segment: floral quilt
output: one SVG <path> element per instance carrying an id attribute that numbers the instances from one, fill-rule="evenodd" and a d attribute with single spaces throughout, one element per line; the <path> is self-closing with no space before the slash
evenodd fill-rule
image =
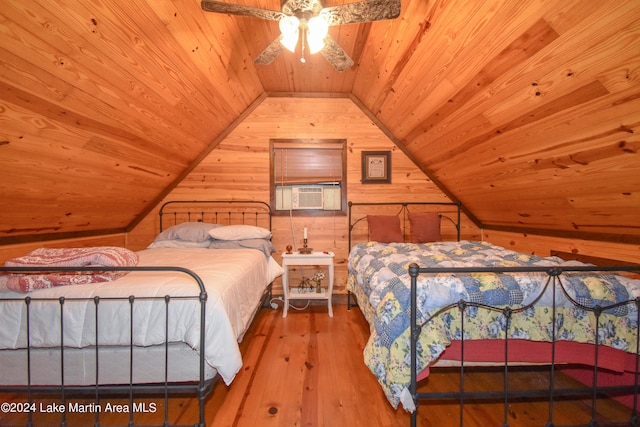
<path id="1" fill-rule="evenodd" d="M 106 247 L 54 248 L 39 248 L 23 256 L 6 261 L 4 267 L 123 267 L 136 266 L 138 262 L 138 255 L 133 251 L 120 247 L 104 246 Z M 127 271 L 95 271 L 90 273 L 79 271 L 75 272 L 66 272 L 22 273 L 0 274 L 0 289 L 7 289 L 17 292 L 27 293 L 36 290 L 68 285 L 77 285 L 113 281 L 127 274 Z"/>
<path id="2" fill-rule="evenodd" d="M 569 264 L 556 257 L 545 258 L 516 252 L 485 242 L 463 241 L 422 244 L 369 242 L 353 246 L 348 263 L 349 272 L 348 287 L 362 302 L 363 312 L 371 326 L 371 335 L 364 352 L 365 362 L 378 380 L 394 409 L 402 402 L 407 407 L 407 389 L 410 378 L 409 330 L 410 318 L 410 278 L 407 267 L 414 262 L 421 267 L 551 266 Z M 545 288 L 548 278 L 545 273 L 493 274 L 439 274 L 418 276 L 418 323 L 425 323 L 441 308 L 462 300 L 500 307 L 508 306 L 515 308 L 536 304 L 511 318 L 509 337 L 538 341 L 551 341 L 554 322 L 556 340 L 593 343 L 595 334 L 595 315 L 574 305 L 562 292 L 556 291 L 556 321 L 552 319 L 553 292 L 550 285 Z M 616 302 L 630 301 L 640 296 L 640 281 L 610 274 L 596 276 L 592 273 L 571 273 L 562 275 L 563 285 L 572 299 L 585 307 L 606 306 Z M 437 315 L 424 325 L 418 344 L 418 373 L 436 360 L 452 341 L 461 338 L 460 310 L 454 309 Z M 634 303 L 604 311 L 600 318 L 599 343 L 625 351 L 636 352 L 637 310 Z M 506 321 L 501 311 L 491 311 L 469 306 L 465 311 L 464 339 L 504 339 Z"/>

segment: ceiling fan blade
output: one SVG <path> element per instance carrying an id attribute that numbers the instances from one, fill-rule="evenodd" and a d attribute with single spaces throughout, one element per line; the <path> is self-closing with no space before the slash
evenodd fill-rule
<path id="1" fill-rule="evenodd" d="M 394 19 L 399 16 L 401 9 L 401 0 L 366 0 L 360 2 L 344 4 L 323 9 L 322 14 L 328 14 L 329 18 L 329 25 L 332 26 L 346 24 L 368 22 L 389 19 Z"/>
<path id="2" fill-rule="evenodd" d="M 261 18 L 261 19 L 278 21 L 285 15 L 279 11 L 275 11 L 248 6 L 229 3 L 212 0 L 201 0 L 201 7 L 204 11 L 218 13 L 236 15 L 250 17 Z"/>
<path id="3" fill-rule="evenodd" d="M 267 46 L 259 56 L 254 59 L 254 64 L 266 65 L 270 64 L 281 52 L 283 50 L 283 46 L 280 42 L 281 36 L 279 36 Z"/>
<path id="4" fill-rule="evenodd" d="M 327 36 L 325 39 L 325 45 L 320 52 L 333 66 L 337 71 L 343 71 L 353 66 L 354 62 L 346 53 L 331 37 Z"/>

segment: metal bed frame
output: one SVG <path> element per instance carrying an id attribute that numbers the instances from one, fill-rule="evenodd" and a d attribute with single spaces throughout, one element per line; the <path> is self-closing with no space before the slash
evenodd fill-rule
<path id="1" fill-rule="evenodd" d="M 98 343 L 98 309 L 101 304 L 112 302 L 129 302 L 130 314 L 129 329 L 133 332 L 133 306 L 138 301 L 165 301 L 165 325 L 169 322 L 169 308 L 172 300 L 191 300 L 198 301 L 200 314 L 200 348 L 205 349 L 205 320 L 207 293 L 202 279 L 191 270 L 180 267 L 154 267 L 137 266 L 129 267 L 0 267 L 0 273 L 7 272 L 67 272 L 114 271 L 179 272 L 192 278 L 196 286 L 193 295 L 179 296 L 137 297 L 133 295 L 128 297 L 108 298 L 93 297 L 89 298 L 40 298 L 32 296 L 21 298 L 0 298 L 0 303 L 14 303 L 22 301 L 26 305 L 27 321 L 26 327 L 27 341 L 27 385 L 0 385 L 0 392 L 25 395 L 23 408 L 26 413 L 26 426 L 34 426 L 34 411 L 30 408 L 36 408 L 34 395 L 59 395 L 60 404 L 65 408 L 70 396 L 93 396 L 93 402 L 99 406 L 102 399 L 108 396 L 128 399 L 129 408 L 135 408 L 135 397 L 163 396 L 164 410 L 162 426 L 170 426 L 168 404 L 170 395 L 181 394 L 193 394 L 198 400 L 198 420 L 195 426 L 205 427 L 205 399 L 212 390 L 218 376 L 206 380 L 206 364 L 204 351 L 199 352 L 199 381 L 174 383 L 168 381 L 168 326 L 165 326 L 164 355 L 164 379 L 163 383 L 143 384 L 135 383 L 133 379 L 133 340 L 128 346 L 129 384 L 99 384 L 99 345 L 95 345 L 95 384 L 79 386 L 65 384 L 65 368 L 64 319 L 62 315 L 65 304 L 86 303 L 95 305 L 95 328 L 94 333 Z M 29 321 L 30 306 L 35 302 L 43 302 L 59 305 L 60 319 L 57 331 L 60 335 L 60 383 L 56 385 L 38 385 L 32 384 L 31 346 L 30 337 L 31 326 Z M 161 206 L 159 213 L 161 232 L 163 225 L 162 217 L 169 211 L 174 224 L 186 221 L 208 221 L 211 217 L 214 221 L 232 224 L 252 222 L 257 225 L 263 216 L 271 230 L 271 210 L 269 205 L 263 202 L 234 200 L 199 201 L 170 201 Z M 67 426 L 67 413 L 63 410 L 60 414 L 60 426 Z M 265 292 L 261 306 L 268 302 L 271 291 L 271 283 Z M 94 413 L 94 426 L 100 426 L 101 410 Z M 133 410 L 129 410 L 129 426 L 140 425 L 135 423 Z M 248 208 L 247 212 L 228 208 L 230 205 Z M 198 206 L 199 210 L 195 211 L 184 206 Z M 225 210 L 217 210 L 220 205 L 226 206 Z"/>
<path id="2" fill-rule="evenodd" d="M 450 206 L 455 207 L 456 220 L 439 212 L 440 218 L 452 222 L 456 229 L 457 233 L 457 240 L 460 240 L 460 234 L 461 212 L 462 206 L 460 202 L 392 202 L 388 203 L 384 202 L 354 202 L 348 201 L 348 220 L 349 224 L 348 247 L 352 248 L 352 231 L 358 223 L 366 219 L 366 215 L 359 218 L 353 221 L 353 211 L 355 207 L 363 206 L 364 207 L 382 207 L 395 206 L 400 208 L 396 215 L 401 217 L 401 229 L 404 237 L 406 234 L 406 220 L 409 212 L 409 208 L 413 206 L 417 207 L 422 206 Z"/>
<path id="3" fill-rule="evenodd" d="M 410 207 L 436 207 L 440 206 L 445 207 L 455 207 L 455 219 L 441 213 L 439 213 L 440 220 L 445 219 L 451 222 L 455 226 L 457 239 L 459 242 L 461 234 L 461 212 L 462 206 L 460 202 L 370 202 L 356 202 L 348 201 L 348 221 L 349 225 L 348 234 L 348 247 L 350 251 L 352 247 L 352 233 L 357 224 L 367 219 L 366 214 L 354 220 L 353 211 L 355 207 L 370 207 L 379 208 L 392 206 L 400 208 L 395 215 L 401 217 L 401 228 L 402 234 L 406 240 L 407 232 L 407 227 L 406 223 Z M 347 309 L 349 310 L 356 304 L 352 304 L 351 297 L 355 298 L 349 290 L 347 293 Z"/>
<path id="4" fill-rule="evenodd" d="M 640 272 L 640 266 L 633 265 L 598 267 L 585 266 L 581 267 L 517 267 L 483 268 L 479 267 L 467 268 L 422 268 L 413 263 L 408 270 L 411 279 L 410 348 L 410 358 L 411 372 L 409 390 L 416 409 L 411 415 L 410 422 L 412 427 L 417 426 L 417 411 L 420 401 L 459 402 L 459 425 L 464 426 L 463 414 L 465 402 L 504 402 L 503 427 L 509 427 L 508 410 L 509 404 L 524 399 L 548 400 L 549 404 L 549 416 L 545 427 L 554 427 L 553 414 L 554 401 L 560 398 L 590 398 L 592 411 L 589 427 L 608 425 L 614 426 L 640 426 L 640 416 L 638 412 L 638 399 L 640 392 L 640 327 L 636 339 L 638 344 L 635 353 L 635 380 L 633 385 L 601 386 L 597 384 L 599 345 L 594 345 L 595 363 L 593 369 L 593 384 L 582 388 L 554 389 L 554 383 L 557 367 L 554 362 L 556 343 L 555 338 L 551 343 L 552 360 L 548 366 L 549 372 L 549 387 L 541 389 L 509 389 L 509 374 L 515 367 L 509 364 L 508 355 L 509 341 L 515 338 L 508 338 L 508 330 L 511 318 L 531 307 L 497 307 L 471 302 L 463 301 L 444 307 L 432 315 L 423 323 L 419 324 L 417 318 L 417 284 L 418 276 L 442 273 L 465 274 L 476 273 L 509 273 L 542 272 L 548 275 L 547 287 L 552 286 L 554 301 L 557 287 L 576 306 L 592 312 L 598 317 L 604 311 L 626 305 L 635 305 L 638 309 L 638 317 L 636 321 L 640 323 L 640 298 L 606 306 L 586 307 L 571 299 L 562 285 L 562 274 L 569 272 Z M 436 317 L 453 310 L 460 310 L 463 314 L 461 318 L 461 328 L 464 333 L 464 313 L 467 307 L 502 312 L 508 320 L 504 332 L 504 365 L 497 368 L 503 372 L 503 391 L 479 391 L 465 390 L 464 385 L 465 373 L 474 370 L 486 370 L 486 367 L 474 367 L 470 362 L 465 365 L 464 348 L 464 338 L 461 342 L 461 360 L 459 368 L 459 390 L 444 392 L 418 392 L 417 343 L 423 326 Z M 400 206 L 398 214 L 402 218 L 401 225 L 403 234 L 406 239 L 406 215 L 411 205 L 457 206 L 457 221 L 441 214 L 440 217 L 450 221 L 456 226 L 458 242 L 460 238 L 460 222 L 461 204 L 457 202 L 395 202 L 357 203 L 349 202 L 349 248 L 352 249 L 352 232 L 355 226 L 366 218 L 366 214 L 354 220 L 352 214 L 352 207 L 361 206 L 377 208 L 387 206 Z M 633 395 L 633 404 L 632 413 L 629 420 L 605 424 L 596 420 L 597 399 L 602 396 L 624 395 Z M 348 309 L 352 307 L 351 292 L 348 292 Z M 597 326 L 594 334 L 598 336 Z"/>
<path id="5" fill-rule="evenodd" d="M 521 267 L 483 268 L 476 267 L 462 268 L 420 268 L 416 263 L 409 266 L 409 274 L 411 278 L 410 353 L 411 375 L 410 392 L 416 408 L 411 417 L 411 427 L 417 426 L 417 409 L 420 400 L 446 400 L 459 402 L 459 423 L 463 426 L 463 412 L 465 401 L 504 401 L 503 427 L 509 426 L 508 409 L 510 403 L 518 399 L 535 399 L 548 401 L 549 409 L 547 427 L 556 426 L 553 420 L 554 414 L 554 403 L 557 398 L 591 398 L 591 419 L 588 426 L 618 425 L 639 426 L 640 422 L 638 414 L 638 404 L 640 367 L 640 327 L 636 337 L 634 385 L 599 386 L 597 381 L 599 354 L 599 342 L 595 339 L 594 350 L 593 385 L 585 387 L 554 389 L 554 380 L 557 369 L 555 362 L 556 344 L 555 329 L 552 327 L 551 358 L 548 366 L 549 384 L 547 388 L 522 390 L 509 388 L 510 369 L 508 355 L 509 342 L 515 339 L 508 336 L 510 320 L 536 303 L 516 308 L 502 306 L 498 307 L 472 302 L 463 301 L 444 307 L 432 315 L 423 323 L 419 324 L 417 318 L 417 281 L 419 275 L 429 275 L 441 273 L 466 274 L 475 273 L 526 273 L 533 272 L 546 273 L 548 277 L 544 288 L 551 286 L 554 301 L 556 301 L 556 289 L 559 289 L 570 302 L 577 307 L 592 312 L 596 316 L 595 337 L 599 336 L 599 316 L 605 311 L 626 305 L 633 305 L 640 308 L 640 298 L 603 306 L 587 307 L 572 299 L 565 289 L 562 282 L 562 274 L 569 272 L 640 272 L 640 266 L 580 267 Z M 464 338 L 461 343 L 460 385 L 458 391 L 448 392 L 417 392 L 418 377 L 417 366 L 417 342 L 423 326 L 436 317 L 452 310 L 461 310 L 461 328 L 464 336 L 464 315 L 467 307 L 502 312 L 506 320 L 504 330 L 504 343 L 503 390 L 477 392 L 464 390 L 464 376 L 469 367 L 465 367 L 464 348 Z M 599 396 L 623 395 L 633 395 L 633 406 L 630 419 L 606 424 L 599 422 L 596 418 L 597 401 Z M 556 308 L 554 304 L 551 317 L 556 318 Z M 640 323 L 640 309 L 635 321 Z"/>
<path id="6" fill-rule="evenodd" d="M 272 213 L 270 205 L 265 202 L 259 201 L 237 200 L 222 201 L 216 200 L 207 200 L 203 201 L 199 200 L 190 201 L 186 200 L 176 200 L 164 203 L 159 210 L 160 231 L 164 230 L 164 224 L 163 220 L 165 216 L 171 217 L 172 221 L 169 225 L 174 225 L 179 222 L 197 221 L 201 222 L 224 223 L 228 224 L 235 223 L 246 224 L 251 223 L 257 226 L 262 225 L 272 230 Z M 220 210 L 217 206 L 222 204 L 227 206 L 225 210 Z M 231 209 L 231 206 L 238 206 L 238 209 Z M 244 206 L 245 210 L 241 210 Z"/>
<path id="7" fill-rule="evenodd" d="M 134 295 L 118 298 L 102 298 L 98 296 L 91 298 L 42 298 L 27 296 L 22 299 L 10 298 L 0 298 L 0 303 L 22 301 L 26 304 L 27 318 L 27 385 L 6 386 L 0 384 L 0 392 L 26 394 L 24 409 L 37 408 L 34 398 L 35 394 L 60 394 L 60 405 L 67 408 L 67 398 L 71 396 L 94 396 L 94 403 L 100 406 L 101 399 L 107 396 L 123 396 L 128 398 L 129 409 L 135 406 L 134 398 L 144 395 L 163 395 L 165 406 L 164 421 L 163 425 L 168 425 L 169 420 L 168 405 L 169 395 L 177 393 L 194 393 L 199 401 L 198 426 L 204 427 L 204 400 L 212 389 L 215 378 L 205 379 L 205 355 L 203 350 L 199 355 L 199 381 L 195 383 L 183 383 L 173 384 L 168 381 L 168 340 L 165 339 L 164 382 L 152 384 L 137 384 L 133 382 L 133 340 L 129 345 L 129 384 L 120 384 L 107 385 L 99 383 L 99 345 L 95 345 L 95 385 L 81 386 L 65 384 L 65 365 L 64 318 L 62 314 L 65 304 L 84 303 L 95 304 L 95 328 L 94 332 L 97 342 L 99 325 L 98 312 L 100 305 L 112 302 L 128 302 L 130 306 L 130 314 L 129 328 L 133 332 L 134 324 L 132 314 L 136 301 L 165 301 L 165 325 L 168 325 L 170 301 L 178 299 L 198 300 L 200 309 L 200 340 L 202 349 L 205 343 L 205 319 L 207 295 L 202 279 L 191 270 L 178 267 L 142 267 L 84 267 L 76 268 L 54 267 L 0 267 L 0 272 L 62 272 L 117 271 L 178 272 L 190 276 L 198 287 L 198 292 L 191 296 L 180 296 L 142 297 L 138 298 Z M 60 319 L 58 331 L 60 338 L 60 385 L 32 385 L 31 343 L 30 338 L 31 327 L 30 320 L 30 308 L 32 303 L 43 302 L 59 305 Z M 60 414 L 60 426 L 67 426 L 67 412 L 63 410 Z M 34 425 L 33 416 L 35 411 L 27 410 L 27 426 Z M 95 414 L 94 425 L 99 427 L 101 414 L 99 410 Z M 129 425 L 134 425 L 134 411 L 130 410 Z M 165 326 L 165 338 L 168 332 Z"/>

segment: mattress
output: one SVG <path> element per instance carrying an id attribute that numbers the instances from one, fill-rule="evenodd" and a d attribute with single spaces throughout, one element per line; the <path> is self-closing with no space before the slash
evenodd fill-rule
<path id="1" fill-rule="evenodd" d="M 129 384 L 130 380 L 137 384 L 163 383 L 165 378 L 165 345 L 156 345 L 145 347 L 133 347 L 133 371 L 129 371 L 130 348 L 125 346 L 104 346 L 99 348 L 97 355 L 95 346 L 83 348 L 65 348 L 64 353 L 64 384 L 70 386 Z M 187 382 L 199 380 L 199 354 L 186 343 L 169 343 L 167 355 L 167 372 L 166 381 L 171 382 Z M 31 350 L 31 385 L 57 385 L 62 383 L 61 374 L 61 353 L 59 348 L 41 348 Z M 2 363 L 2 383 L 9 385 L 28 385 L 26 368 L 27 350 L 19 350 L 4 350 L 0 356 Z M 205 367 L 205 381 L 214 378 L 217 371 L 208 363 Z M 96 379 L 96 357 L 99 361 L 99 371 Z"/>
<path id="2" fill-rule="evenodd" d="M 179 272 L 130 272 L 116 281 L 83 285 L 64 286 L 36 291 L 28 295 L 34 299 L 29 305 L 31 330 L 29 338 L 32 348 L 54 348 L 60 346 L 62 337 L 65 348 L 78 349 L 74 357 L 90 359 L 95 355 L 97 317 L 99 346 L 125 346 L 127 351 L 131 343 L 141 355 L 164 349 L 165 339 L 183 349 L 178 352 L 189 358 L 201 352 L 199 287 L 192 277 Z M 254 249 L 155 248 L 139 251 L 139 266 L 177 266 L 192 270 L 203 280 L 207 293 L 204 346 L 205 359 L 210 373 L 218 372 L 226 385 L 231 382 L 243 364 L 238 344 L 246 331 L 258 307 L 265 289 L 283 270 L 273 259 Z M 0 377 L 3 384 L 9 384 L 10 372 L 18 369 L 8 361 L 20 359 L 20 350 L 25 348 L 27 344 L 25 295 L 11 292 L 0 293 L 0 316 L 4 324 L 0 331 L 0 353 Z M 106 383 L 121 383 L 122 373 L 114 369 L 104 369 L 99 378 Z M 79 375 L 80 368 L 73 370 L 79 384 L 94 381 L 95 374 L 89 363 L 86 375 Z M 43 350 L 43 357 L 33 371 L 48 372 L 43 366 L 59 365 L 45 355 L 48 350 Z M 134 304 L 109 298 L 126 298 L 135 294 Z M 44 377 L 31 379 L 36 383 L 46 384 L 48 380 Z M 160 297 L 171 295 L 171 301 L 167 304 L 163 298 L 144 299 L 148 297 Z M 141 363 L 133 369 L 141 372 L 148 368 Z M 64 322 L 64 336 L 60 336 L 60 321 Z M 119 363 L 128 373 L 128 356 L 126 363 Z M 92 298 L 100 296 L 100 302 L 96 305 Z M 170 322 L 165 323 L 168 308 Z M 60 297 L 65 297 L 62 311 Z M 194 370 L 199 369 L 196 356 Z M 133 328 L 129 325 L 133 315 Z"/>

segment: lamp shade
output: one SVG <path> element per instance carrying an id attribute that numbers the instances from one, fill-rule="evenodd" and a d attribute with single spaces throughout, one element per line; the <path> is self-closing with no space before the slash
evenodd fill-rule
<path id="1" fill-rule="evenodd" d="M 279 26 L 282 34 L 280 41 L 283 46 L 292 52 L 294 52 L 296 47 L 299 35 L 299 21 L 297 17 L 293 16 L 288 16 L 282 18 L 279 22 Z"/>
<path id="2" fill-rule="evenodd" d="M 317 53 L 319 51 L 323 48 L 325 43 L 324 40 L 327 35 L 328 31 L 328 22 L 321 16 L 317 16 L 312 18 L 308 20 L 308 28 L 307 39 L 309 46 L 309 50 L 311 54 Z"/>

